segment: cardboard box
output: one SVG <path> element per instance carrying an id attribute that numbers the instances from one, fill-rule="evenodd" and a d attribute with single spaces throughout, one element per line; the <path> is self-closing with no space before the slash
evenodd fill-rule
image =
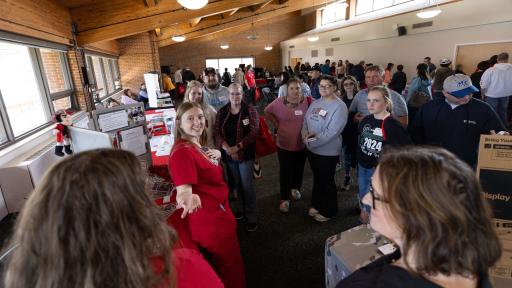
<path id="1" fill-rule="evenodd" d="M 492 207 L 495 218 L 505 220 L 512 220 L 512 136 L 506 135 L 481 135 L 480 142 L 478 164 L 477 169 L 477 173 L 484 191 L 484 197 L 488 200 Z"/>

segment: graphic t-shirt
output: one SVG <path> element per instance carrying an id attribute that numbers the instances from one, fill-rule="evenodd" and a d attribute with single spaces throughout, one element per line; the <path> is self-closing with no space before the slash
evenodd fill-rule
<path id="1" fill-rule="evenodd" d="M 397 120 L 392 117 L 388 117 L 383 120 L 375 119 L 374 115 L 369 115 L 362 120 L 359 126 L 358 157 L 358 161 L 363 167 L 368 168 L 376 167 L 380 153 L 384 145 L 403 145 L 412 144 L 412 141 L 403 126 Z"/>

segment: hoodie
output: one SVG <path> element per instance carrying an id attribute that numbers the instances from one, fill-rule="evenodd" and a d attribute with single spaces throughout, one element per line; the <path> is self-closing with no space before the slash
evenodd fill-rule
<path id="1" fill-rule="evenodd" d="M 496 63 L 493 67 L 486 70 L 482 76 L 480 83 L 481 88 L 485 90 L 485 96 L 493 98 L 498 98 L 503 97 L 512 96 L 512 64 L 508 63 Z"/>

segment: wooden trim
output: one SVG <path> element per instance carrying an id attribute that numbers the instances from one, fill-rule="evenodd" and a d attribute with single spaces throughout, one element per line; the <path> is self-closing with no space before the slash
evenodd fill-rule
<path id="1" fill-rule="evenodd" d="M 72 40 L 68 38 L 57 35 L 47 32 L 39 30 L 6 20 L 0 19 L 0 30 L 4 30 L 10 32 L 40 39 L 65 45 L 70 46 L 72 45 Z"/>

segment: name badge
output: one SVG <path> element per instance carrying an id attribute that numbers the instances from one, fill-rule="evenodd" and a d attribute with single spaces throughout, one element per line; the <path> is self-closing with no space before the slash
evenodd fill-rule
<path id="1" fill-rule="evenodd" d="M 383 134 L 381 128 L 375 128 L 373 132 L 373 134 L 377 136 L 381 136 L 382 138 Z"/>
<path id="2" fill-rule="evenodd" d="M 245 126 L 249 125 L 250 121 L 249 119 L 243 119 L 242 122 L 244 126 Z"/>
<path id="3" fill-rule="evenodd" d="M 327 111 L 322 109 L 317 113 L 321 116 L 324 117 L 327 115 Z"/>
<path id="4" fill-rule="evenodd" d="M 295 110 L 294 112 L 296 116 L 300 116 L 303 115 L 303 111 L 301 110 Z"/>
<path id="5" fill-rule="evenodd" d="M 227 97 L 225 96 L 221 96 L 220 95 L 219 100 L 223 102 L 226 101 L 227 101 Z"/>

